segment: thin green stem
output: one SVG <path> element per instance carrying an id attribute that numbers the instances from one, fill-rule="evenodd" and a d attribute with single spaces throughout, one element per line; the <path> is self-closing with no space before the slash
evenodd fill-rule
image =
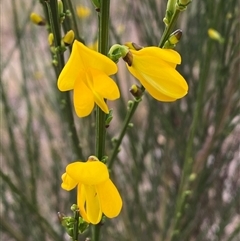
<path id="1" fill-rule="evenodd" d="M 98 107 L 97 106 L 96 113 L 96 140 L 95 145 L 96 143 L 96 153 L 97 157 L 101 160 L 104 155 L 105 149 L 105 138 L 106 134 L 105 123 L 105 113 Z"/>
<path id="2" fill-rule="evenodd" d="M 180 10 L 178 9 L 176 9 L 172 17 L 171 21 L 167 27 L 166 25 L 166 27 L 161 38 L 158 46 L 161 48 L 165 45 L 164 44 L 167 40 L 172 31 L 174 26 L 175 26 L 177 20 L 180 13 Z"/>
<path id="3" fill-rule="evenodd" d="M 99 16 L 99 31 L 98 36 L 99 48 L 99 52 L 105 55 L 107 55 L 108 51 L 109 28 L 109 16 L 110 0 L 104 0 L 101 5 L 101 9 L 98 18 Z M 105 122 L 105 114 L 97 105 L 96 112 L 96 154 L 99 159 L 100 159 L 104 156 L 105 148 L 105 137 L 106 133 Z"/>
<path id="4" fill-rule="evenodd" d="M 79 210 L 76 210 L 74 213 L 74 218 L 75 220 L 73 232 L 74 232 L 73 235 L 73 241 L 78 241 L 78 237 L 79 229 L 78 230 L 79 222 Z"/>
<path id="5" fill-rule="evenodd" d="M 108 47 L 109 35 L 109 18 L 110 4 L 110 0 L 101 0 L 100 5 L 100 12 L 98 16 L 99 20 L 99 29 L 98 38 L 99 48 L 99 52 L 105 55 L 107 55 L 109 46 Z M 97 157 L 101 160 L 104 155 L 105 151 L 105 138 L 106 134 L 105 121 L 105 114 L 97 105 L 96 114 L 96 142 L 95 146 L 96 152 Z M 93 225 L 91 230 L 92 232 L 92 241 L 98 241 L 100 238 L 100 232 L 101 224 L 97 224 L 99 225 Z"/>
<path id="6" fill-rule="evenodd" d="M 141 101 L 141 97 L 137 97 L 139 98 L 135 98 L 134 102 L 133 102 L 131 107 L 127 114 L 123 123 L 123 125 L 120 134 L 115 143 L 113 151 L 110 158 L 109 157 L 108 168 L 111 169 L 112 167 L 114 162 L 117 155 L 119 151 L 119 148 L 121 144 L 123 137 L 124 137 L 127 130 L 132 117 L 136 110 L 138 106 Z M 144 91 L 144 89 L 142 86 L 142 91 Z"/>
<path id="7" fill-rule="evenodd" d="M 63 1 L 65 8 L 71 12 L 71 16 L 65 18 L 63 25 L 65 33 L 71 29 L 73 30 L 75 34 L 75 38 L 81 42 L 84 43 L 84 40 L 80 35 L 78 28 L 76 19 L 75 14 L 74 8 L 71 0 L 63 0 Z"/>

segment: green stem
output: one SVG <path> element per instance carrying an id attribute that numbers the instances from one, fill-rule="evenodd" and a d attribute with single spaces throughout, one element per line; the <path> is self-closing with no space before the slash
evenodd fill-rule
<path id="1" fill-rule="evenodd" d="M 113 151 L 108 163 L 108 168 L 111 169 L 117 155 L 119 151 L 119 148 L 121 144 L 123 137 L 124 137 L 131 119 L 137 108 L 142 99 L 141 100 L 142 96 L 141 97 L 135 98 L 130 109 L 127 114 L 123 123 L 123 125 L 119 136 L 115 143 Z M 142 90 L 144 94 L 144 89 L 142 86 Z"/>
<path id="2" fill-rule="evenodd" d="M 104 155 L 105 149 L 105 138 L 106 134 L 105 123 L 105 113 L 98 107 L 96 107 L 96 143 L 95 141 L 96 147 L 96 154 L 99 159 L 100 161 Z"/>
<path id="3" fill-rule="evenodd" d="M 99 52 L 105 55 L 107 55 L 108 51 L 109 29 L 109 16 L 110 4 L 110 0 L 101 0 L 100 5 L 100 12 L 98 16 L 99 18 L 99 29 L 98 38 L 99 48 Z M 97 105 L 96 112 L 96 146 L 95 148 L 97 157 L 101 160 L 104 155 L 105 151 L 105 138 L 106 134 L 105 121 L 105 114 Z M 91 230 L 92 232 L 92 241 L 98 241 L 100 238 L 100 231 L 101 225 L 99 224 L 97 225 L 93 225 Z"/>
<path id="4" fill-rule="evenodd" d="M 99 15 L 99 29 L 98 36 L 99 48 L 99 52 L 105 55 L 107 55 L 108 51 L 108 46 L 109 30 L 108 32 L 109 26 L 109 16 L 110 0 L 103 0 L 101 5 L 101 9 Z M 97 105 L 96 112 L 96 154 L 99 159 L 100 159 L 104 156 L 105 148 L 105 137 L 106 133 L 105 124 L 105 114 Z"/>
<path id="5" fill-rule="evenodd" d="M 65 8 L 71 12 L 71 16 L 66 18 L 63 23 L 64 31 L 65 33 L 71 29 L 73 30 L 75 34 L 75 38 L 81 42 L 84 43 L 84 39 L 81 37 L 79 32 L 77 23 L 75 15 L 75 11 L 71 0 L 63 0 L 63 1 Z"/>
<path id="6" fill-rule="evenodd" d="M 73 235 L 73 241 L 78 241 L 78 237 L 79 229 L 78 230 L 79 222 L 79 210 L 76 210 L 74 214 L 74 218 L 75 220 L 73 232 L 74 232 Z"/>
<path id="7" fill-rule="evenodd" d="M 91 226 L 92 238 L 91 240 L 94 241 L 99 241 L 100 239 L 100 234 L 101 222 L 100 224 L 94 225 Z"/>

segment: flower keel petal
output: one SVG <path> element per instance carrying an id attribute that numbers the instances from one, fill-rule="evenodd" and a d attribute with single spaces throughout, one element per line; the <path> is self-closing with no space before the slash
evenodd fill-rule
<path id="1" fill-rule="evenodd" d="M 99 198 L 97 194 L 96 190 L 94 186 L 90 186 L 86 185 L 83 187 L 85 188 L 86 198 L 86 211 L 88 220 L 93 224 L 96 224 L 100 222 L 102 216 L 102 212 L 100 207 Z"/>
<path id="2" fill-rule="evenodd" d="M 76 80 L 74 87 L 74 91 L 73 98 L 75 110 L 78 116 L 80 117 L 84 117 L 90 114 L 94 107 L 94 99 L 93 94 L 89 88 L 86 85 L 84 81 L 85 75 L 86 74 L 82 72 L 80 76 L 84 79 L 81 80 L 80 77 Z"/>

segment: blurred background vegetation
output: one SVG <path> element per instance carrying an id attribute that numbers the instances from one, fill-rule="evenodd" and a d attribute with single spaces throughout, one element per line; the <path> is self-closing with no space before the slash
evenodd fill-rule
<path id="1" fill-rule="evenodd" d="M 189 85 L 189 94 L 181 100 L 173 103 L 160 103 L 145 94 L 132 120 L 133 125 L 124 138 L 111 174 L 124 200 L 124 206 L 120 216 L 113 220 L 107 220 L 103 226 L 101 240 L 134 241 L 235 241 L 240 240 L 240 103 L 240 45 L 239 24 L 240 6 L 237 0 L 214 0 L 198 1 L 194 0 L 181 15 L 175 27 L 183 30 L 183 36 L 177 48 L 182 57 L 182 63 L 178 70 L 185 78 Z M 1 240 L 34 241 L 71 240 L 58 222 L 57 212 L 71 214 L 70 207 L 76 200 L 76 192 L 67 192 L 61 189 L 61 176 L 68 163 L 94 154 L 94 115 L 82 119 L 76 118 L 68 94 L 60 93 L 56 87 L 56 71 L 52 66 L 52 61 L 47 40 L 48 32 L 46 27 L 33 25 L 28 18 L 35 11 L 44 17 L 44 7 L 41 1 L 10 0 L 0 2 L 1 16 L 1 147 L 1 188 Z M 165 14 L 167 0 L 132 1 L 111 1 L 110 44 L 128 42 L 135 42 L 143 46 L 158 45 L 164 26 L 162 20 Z M 110 104 L 114 110 L 114 118 L 108 129 L 106 155 L 110 155 L 112 148 L 111 138 L 118 136 L 120 128 L 127 111 L 127 101 L 133 98 L 128 90 L 132 83 L 137 83 L 125 70 L 124 62 L 119 62 L 119 74 L 115 78 L 121 89 L 121 99 Z M 90 47 L 96 45 L 97 29 L 97 13 L 89 0 L 73 0 L 68 2 L 67 9 L 72 6 L 72 19 L 76 18 L 79 34 Z M 208 37 L 208 28 L 215 28 L 224 39 L 223 44 Z M 84 241 L 88 233 L 78 239 Z M 74 132 L 73 119 L 78 132 Z"/>

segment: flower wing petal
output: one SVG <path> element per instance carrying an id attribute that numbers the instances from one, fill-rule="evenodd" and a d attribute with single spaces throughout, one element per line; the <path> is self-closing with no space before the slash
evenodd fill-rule
<path id="1" fill-rule="evenodd" d="M 83 62 L 85 67 L 86 68 L 90 68 L 97 69 L 104 72 L 104 73 L 108 75 L 112 75 L 116 73 L 117 71 L 117 65 L 111 60 L 108 57 L 93 50 L 92 50 L 84 45 L 80 42 L 76 40 L 75 39 L 74 44 L 77 46 L 78 54 L 81 58 L 81 62 Z"/>
<path id="2" fill-rule="evenodd" d="M 66 168 L 66 173 L 73 179 L 77 182 L 80 183 L 87 185 L 95 185 L 105 181 L 109 179 L 109 175 L 108 170 L 106 165 L 99 161 L 90 161 L 86 162 L 76 162 L 69 164 Z"/>
<path id="3" fill-rule="evenodd" d="M 185 80 L 175 69 L 171 67 L 165 62 L 159 59 L 153 59 L 147 56 L 143 58 L 136 58 L 131 67 L 127 66 L 129 70 L 135 77 L 139 79 L 139 80 L 152 96 L 157 99 L 163 101 L 169 101 L 167 100 L 162 100 L 160 95 L 166 96 L 173 100 L 178 99 L 186 95 L 188 90 L 188 86 Z M 159 97 L 158 95 L 159 92 Z"/>
<path id="4" fill-rule="evenodd" d="M 77 204 L 80 211 L 80 213 L 83 218 L 86 222 L 90 222 L 87 216 L 87 214 L 85 208 L 86 198 L 86 194 L 85 190 L 84 185 L 80 184 L 78 185 L 77 194 Z"/>
<path id="5" fill-rule="evenodd" d="M 109 178 L 107 181 L 96 186 L 96 188 L 100 203 L 102 210 L 102 211 L 107 217 L 111 218 L 116 217 L 120 213 L 122 206 L 122 200 L 120 195 L 117 189 L 113 183 Z"/>
<path id="6" fill-rule="evenodd" d="M 99 198 L 97 194 L 95 186 L 92 186 L 84 185 L 86 196 L 86 212 L 88 220 L 93 224 L 96 224 L 100 222 L 102 215 L 101 206 L 100 208 Z"/>
<path id="7" fill-rule="evenodd" d="M 64 173 L 61 178 L 62 178 L 62 182 L 63 181 L 61 185 L 61 186 L 63 189 L 68 191 L 73 189 L 74 188 L 75 188 L 78 183 L 73 179 L 66 173 Z"/>
<path id="8" fill-rule="evenodd" d="M 71 90 L 75 87 L 74 86 L 75 81 L 79 74 L 79 72 L 83 67 L 82 59 L 81 58 L 79 54 L 78 47 L 76 43 L 77 42 L 74 42 L 71 54 L 66 64 L 60 74 L 58 78 L 58 80 L 57 84 L 60 91 L 66 91 Z"/>
<path id="9" fill-rule="evenodd" d="M 94 97 L 92 91 L 88 88 L 84 82 L 84 81 L 79 78 L 78 78 L 75 83 L 74 88 L 73 99 L 75 110 L 78 116 L 80 117 L 84 117 L 89 115 L 93 109 L 94 107 Z M 82 72 L 81 78 L 85 78 L 85 73 Z"/>
<path id="10" fill-rule="evenodd" d="M 144 87 L 149 93 L 151 96 L 160 101 L 169 102 L 175 101 L 176 99 L 177 98 L 172 98 L 162 93 L 156 88 L 154 88 L 151 84 L 146 81 L 146 79 L 133 68 L 130 68 L 128 67 L 130 73 L 139 80 Z"/>

